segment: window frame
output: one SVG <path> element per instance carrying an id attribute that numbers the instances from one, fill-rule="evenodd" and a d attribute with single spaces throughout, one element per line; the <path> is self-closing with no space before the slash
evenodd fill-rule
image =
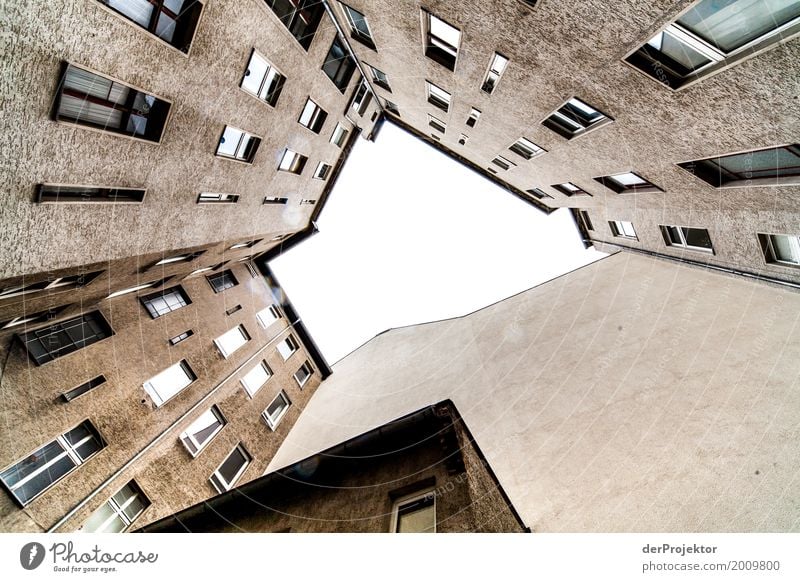
<path id="1" fill-rule="evenodd" d="M 608 125 L 614 122 L 614 119 L 603 111 L 581 99 L 573 95 L 546 116 L 540 123 L 542 125 L 563 138 L 568 140 L 572 140 L 588 134 Z M 601 117 L 587 125 L 561 112 L 569 104 L 574 111 L 577 107 L 570 102 L 575 101 L 585 106 L 600 115 Z M 568 124 L 578 126 L 578 128 L 572 131 L 565 127 L 563 123 L 559 123 L 555 121 L 550 120 L 555 117 L 566 120 Z M 579 105 L 576 109 L 580 109 Z"/>
<path id="2" fill-rule="evenodd" d="M 372 32 L 367 20 L 366 15 L 343 2 L 340 2 L 347 23 L 350 29 L 350 36 L 365 46 L 373 50 L 377 51 Z M 360 16 L 363 23 L 367 30 L 366 34 L 358 28 L 355 23 L 351 12 L 355 12 Z"/>
<path id="3" fill-rule="evenodd" d="M 285 390 L 281 389 L 262 412 L 261 417 L 272 431 L 275 431 L 282 420 L 292 405 L 292 402 Z M 279 399 L 283 399 L 285 406 L 278 414 L 276 418 L 268 414 L 268 408 Z"/>
<path id="4" fill-rule="evenodd" d="M 147 192 L 147 188 L 138 188 L 115 186 L 105 186 L 74 184 L 41 183 L 36 185 L 35 203 L 40 204 L 127 204 L 132 205 L 144 203 Z M 76 191 L 92 192 L 96 195 L 81 195 L 81 198 L 69 198 L 62 200 L 58 199 L 60 194 L 49 192 L 53 189 L 67 188 Z M 115 199 L 116 193 L 122 196 L 120 200 Z M 131 193 L 127 198 L 124 194 L 125 192 Z"/>
<path id="5" fill-rule="evenodd" d="M 250 165 L 254 163 L 255 157 L 262 141 L 261 137 L 231 125 L 226 124 L 223 129 L 217 144 L 215 152 L 215 157 L 226 160 L 238 162 Z M 220 153 L 220 146 L 222 146 L 225 138 L 225 134 L 229 129 L 240 133 L 240 135 L 233 155 L 225 153 Z M 249 138 L 243 150 L 241 158 L 238 154 L 243 145 L 245 138 Z"/>
<path id="6" fill-rule="evenodd" d="M 390 532 L 394 534 L 397 533 L 405 533 L 397 531 L 400 525 L 400 510 L 404 507 L 419 501 L 425 501 L 430 499 L 433 510 L 434 523 L 432 532 L 404 532 L 407 533 L 437 533 L 438 519 L 436 505 L 436 496 L 433 488 L 415 492 L 412 494 L 398 498 L 393 503 L 392 510 L 391 527 Z"/>
<path id="7" fill-rule="evenodd" d="M 766 233 L 758 232 L 757 237 L 762 251 L 762 255 L 766 265 L 784 267 L 792 269 L 796 269 L 800 268 L 800 256 L 797 262 L 788 261 L 778 258 L 778 254 L 775 250 L 774 246 L 773 237 L 784 237 L 797 239 L 800 243 L 800 235 L 781 234 L 771 233 Z"/>
<path id="8" fill-rule="evenodd" d="M 206 276 L 206 279 L 215 294 L 223 293 L 227 290 L 239 285 L 239 281 L 234 275 L 231 269 L 226 269 L 226 270 Z M 218 287 L 217 280 L 221 280 L 222 284 Z M 231 282 L 232 280 L 232 284 L 227 284 Z"/>
<path id="9" fill-rule="evenodd" d="M 247 331 L 243 324 L 239 324 L 236 326 L 227 330 L 222 334 L 213 340 L 213 342 L 224 359 L 228 359 L 247 344 L 253 338 Z M 244 340 L 230 351 L 224 348 L 219 340 L 229 334 L 233 334 L 234 331 L 238 331 L 240 335 Z"/>
<path id="10" fill-rule="evenodd" d="M 328 117 L 328 113 L 315 101 L 309 96 L 297 121 L 302 126 L 319 135 Z M 303 119 L 306 115 L 306 111 L 311 109 L 310 114 L 306 123 L 304 123 Z"/>
<path id="11" fill-rule="evenodd" d="M 288 334 L 282 341 L 277 344 L 276 349 L 284 362 L 288 361 L 293 355 L 299 351 L 300 347 L 299 343 L 292 334 Z M 286 355 L 281 351 L 280 346 L 284 344 L 287 345 L 291 351 Z"/>
<path id="12" fill-rule="evenodd" d="M 680 12 L 673 18 L 643 39 L 639 39 L 621 59 L 625 65 L 672 91 L 680 91 L 714 75 L 737 65 L 757 55 L 768 51 L 796 37 L 800 32 L 800 15 L 737 48 L 725 51 L 713 45 L 679 24 L 678 20 L 693 10 L 703 0 L 697 0 Z M 672 69 L 669 63 L 664 62 L 664 57 L 673 61 L 667 54 L 658 49 L 656 56 L 640 54 L 650 43 L 663 34 L 667 34 L 683 45 L 682 49 L 688 48 L 710 61 L 685 74 Z M 644 67 L 653 68 L 654 74 L 647 73 Z M 675 62 L 678 67 L 684 66 Z"/>
<path id="13" fill-rule="evenodd" d="M 638 241 L 638 236 L 632 222 L 631 221 L 615 220 L 609 220 L 608 223 L 613 236 L 619 238 Z M 626 226 L 627 224 L 629 226 L 634 235 L 630 235 L 625 232 Z"/>
<path id="14" fill-rule="evenodd" d="M 593 195 L 576 184 L 572 182 L 563 182 L 565 183 L 555 184 L 550 186 L 555 189 L 564 195 L 568 197 L 579 196 L 588 196 L 592 197 Z M 577 190 L 572 190 L 566 187 L 567 184 L 574 186 Z"/>
<path id="15" fill-rule="evenodd" d="M 314 368 L 307 359 L 293 375 L 294 380 L 296 381 L 301 390 L 308 382 L 311 378 L 315 372 Z M 298 374 L 299 374 L 301 370 L 306 370 L 307 375 L 303 381 L 298 378 Z"/>
<path id="16" fill-rule="evenodd" d="M 531 160 L 548 152 L 546 150 L 530 140 L 524 137 L 520 137 L 511 145 L 507 149 L 526 160 Z M 532 147 L 526 144 L 530 144 Z"/>
<path id="17" fill-rule="evenodd" d="M 352 80 L 353 75 L 357 67 L 355 62 L 350 55 L 346 45 L 336 34 L 334 38 L 323 62 L 322 69 L 326 76 L 335 86 L 341 94 L 345 94 Z M 336 46 L 343 53 L 343 57 L 330 57 Z M 332 62 L 337 62 L 336 69 L 333 73 L 326 68 Z"/>
<path id="18" fill-rule="evenodd" d="M 16 336 L 22 343 L 29 357 L 36 365 L 40 366 L 79 351 L 111 337 L 116 334 L 100 310 L 95 309 L 77 315 L 67 319 L 17 334 Z M 69 338 L 69 343 L 65 343 L 56 348 L 47 349 L 42 338 L 53 336 L 61 333 Z M 91 336 L 84 336 L 79 340 L 75 340 L 67 330 L 74 328 L 77 324 L 81 327 L 88 326 L 92 332 Z M 36 357 L 28 345 L 38 341 L 44 351 Z M 87 343 L 87 337 L 93 340 Z"/>
<path id="19" fill-rule="evenodd" d="M 181 285 L 178 285 L 139 297 L 140 303 L 152 319 L 157 319 L 192 304 L 192 301 Z M 166 295 L 179 295 L 179 302 L 184 303 L 173 309 L 168 303 L 169 311 L 160 314 L 157 310 L 153 310 L 148 302 L 160 298 L 166 300 Z"/>
<path id="20" fill-rule="evenodd" d="M 659 225 L 665 244 L 668 248 L 672 248 L 683 249 L 702 252 L 713 255 L 716 254 L 713 245 L 710 234 L 707 228 L 699 227 L 691 227 L 669 224 L 671 225 Z M 702 247 L 686 244 L 686 236 L 682 229 L 702 230 L 706 231 L 711 247 Z M 672 228 L 676 229 L 679 233 L 682 242 L 677 242 L 672 239 L 669 229 Z"/>
<path id="21" fill-rule="evenodd" d="M 143 382 L 142 387 L 158 409 L 174 398 L 183 392 L 198 380 L 197 376 L 193 371 L 186 359 L 181 360 L 169 366 Z M 152 381 L 162 374 L 178 366 L 188 380 L 188 383 L 164 398 Z M 172 386 L 168 388 L 172 391 Z"/>
<path id="22" fill-rule="evenodd" d="M 428 118 L 428 125 L 434 129 L 444 134 L 446 133 L 446 123 L 431 114 L 427 114 Z"/>
<path id="23" fill-rule="evenodd" d="M 102 528 L 92 530 L 88 533 L 123 533 L 129 530 L 130 526 L 153 504 L 137 483 L 132 479 L 116 492 L 104 503 L 91 513 L 78 531 L 83 531 L 86 524 L 93 516 L 105 506 L 109 507 L 112 511 L 112 515 L 105 520 L 102 525 L 105 526 L 111 523 L 114 519 L 119 518 L 125 526 L 120 532 L 109 532 Z M 124 510 L 137 498 L 141 498 L 143 507 L 131 519 L 126 515 Z M 126 487 L 131 487 L 134 491 L 134 495 L 130 497 L 121 505 L 114 498 Z"/>
<path id="24" fill-rule="evenodd" d="M 328 177 L 333 166 L 322 161 L 320 161 L 317 166 L 312 177 L 314 179 L 321 180 L 325 181 Z"/>
<path id="25" fill-rule="evenodd" d="M 300 176 L 303 172 L 309 157 L 299 153 L 286 147 L 279 163 L 278 170 L 280 172 L 285 172 Z M 282 168 L 284 161 L 289 154 L 294 154 L 291 164 L 288 168 Z"/>
<path id="26" fill-rule="evenodd" d="M 378 86 L 390 93 L 392 93 L 391 87 L 389 82 L 388 75 L 378 68 L 367 63 L 363 63 L 369 70 L 371 74 L 371 79 L 373 84 Z"/>
<path id="27" fill-rule="evenodd" d="M 45 443 L 26 455 L 4 467 L 0 472 L 0 482 L 11 498 L 21 508 L 26 507 L 62 480 L 74 472 L 106 448 L 108 443 L 89 418 Z M 9 485 L 2 474 L 29 459 L 53 443 L 57 443 L 62 451 L 56 456 L 21 479 L 13 485 Z M 38 491 L 24 501 L 15 493 L 20 487 L 45 471 L 49 474 L 49 467 L 66 456 L 74 463 L 71 468 Z M 77 452 L 77 448 L 92 439 L 96 441 L 98 448 L 84 458 Z M 89 434 L 75 444 L 71 444 L 66 435 L 84 426 Z"/>
<path id="28" fill-rule="evenodd" d="M 752 178 L 743 178 L 738 174 L 723 167 L 718 161 L 733 157 L 770 151 L 786 150 L 791 154 L 800 158 L 800 143 L 785 144 L 730 153 L 675 163 L 678 167 L 715 189 L 774 186 L 800 185 L 800 165 L 796 174 L 791 174 L 783 176 Z M 722 175 L 726 174 L 732 178 L 723 181 Z M 717 167 L 710 167 L 712 163 Z M 761 172 L 769 170 L 756 170 Z"/>
<path id="29" fill-rule="evenodd" d="M 593 178 L 597 182 L 618 194 L 631 194 L 651 193 L 664 192 L 664 190 L 656 185 L 636 171 L 631 170 Z M 639 185 L 626 185 L 616 180 L 616 177 L 625 175 L 630 174 L 646 183 Z"/>
<path id="30" fill-rule="evenodd" d="M 241 478 L 253 461 L 253 457 L 249 453 L 240 441 L 228 454 L 217 467 L 209 478 L 209 480 L 218 493 L 221 494 L 234 488 L 236 484 Z M 246 461 L 238 470 L 229 483 L 219 472 L 221 468 L 237 450 Z M 220 482 L 215 481 L 215 477 Z M 219 489 L 221 485 L 224 489 Z"/>
<path id="31" fill-rule="evenodd" d="M 528 189 L 525 192 L 537 200 L 554 199 L 553 196 L 545 192 L 542 189 L 535 187 Z"/>
<path id="32" fill-rule="evenodd" d="M 452 102 L 452 94 L 441 87 L 426 79 L 426 96 L 427 102 L 433 105 L 444 112 L 449 113 Z"/>
<path id="33" fill-rule="evenodd" d="M 424 56 L 430 59 L 451 71 L 455 72 L 458 64 L 461 44 L 463 40 L 463 31 L 442 18 L 422 8 L 421 11 L 421 21 L 422 47 Z M 435 19 L 450 28 L 458 32 L 458 45 L 454 46 L 446 40 L 432 31 L 432 19 Z M 452 66 L 449 64 L 452 59 Z"/>
<path id="34" fill-rule="evenodd" d="M 346 142 L 349 134 L 349 130 L 340 122 L 338 122 L 334 129 L 332 133 L 329 141 L 338 148 L 342 148 Z M 341 137 L 337 137 L 338 134 Z"/>
<path id="35" fill-rule="evenodd" d="M 217 404 L 213 404 L 209 409 L 205 411 L 192 421 L 182 433 L 178 437 L 184 447 L 191 456 L 195 458 L 210 445 L 211 441 L 224 429 L 228 422 L 224 415 Z M 220 425 L 201 443 L 195 438 L 193 434 L 189 432 L 192 428 L 203 416 L 210 412 L 216 418 Z M 186 444 L 187 440 L 196 450 L 192 451 L 190 447 Z"/>
<path id="36" fill-rule="evenodd" d="M 239 84 L 239 87 L 244 93 L 273 108 L 277 107 L 277 103 L 286 82 L 287 78 L 273 63 L 257 50 L 253 48 L 248 59 L 245 69 Z M 267 66 L 264 77 L 260 82 L 258 92 L 254 93 L 244 87 L 244 82 L 251 72 L 250 66 L 253 62 L 254 57 L 257 57 L 265 62 Z M 270 75 L 274 70 L 275 86 L 265 97 L 260 97 L 265 88 L 265 85 L 270 78 Z M 271 99 L 267 99 L 271 94 Z"/>
<path id="37" fill-rule="evenodd" d="M 492 95 L 496 89 L 502 77 L 510 62 L 510 59 L 501 53 L 495 52 L 493 55 L 485 74 L 484 79 L 481 85 L 481 91 L 488 95 Z M 494 67 L 498 61 L 505 61 L 499 71 Z"/>
<path id="38" fill-rule="evenodd" d="M 250 399 L 254 398 L 261 388 L 263 388 L 274 375 L 271 369 L 264 358 L 259 361 L 259 362 L 242 375 L 240 379 L 240 383 Z M 259 385 L 254 387 L 251 385 L 246 380 L 248 376 L 260 367 L 266 375 L 263 381 Z"/>

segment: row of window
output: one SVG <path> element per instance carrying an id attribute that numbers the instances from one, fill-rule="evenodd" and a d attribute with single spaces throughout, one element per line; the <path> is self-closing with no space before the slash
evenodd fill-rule
<path id="1" fill-rule="evenodd" d="M 800 235 L 757 233 L 758 241 L 766 263 L 795 267 L 800 267 Z M 708 252 L 713 252 L 713 246 L 707 229 L 672 225 L 660 225 L 661 234 L 667 246 L 677 247 Z M 613 220 L 608 222 L 611 233 L 614 237 L 639 240 L 633 224 L 628 221 Z M 586 210 L 579 210 L 579 218 L 587 230 L 593 230 L 593 226 Z"/>
<path id="2" fill-rule="evenodd" d="M 800 144 L 791 144 L 679 163 L 677 165 L 715 188 L 748 186 L 797 184 L 800 177 Z M 665 191 L 635 172 L 624 172 L 617 174 L 597 177 L 593 179 L 618 194 L 660 192 Z M 572 182 L 567 182 L 550 186 L 568 197 L 579 195 L 592 196 L 588 191 Z M 538 198 L 550 196 L 539 190 L 530 193 Z"/>

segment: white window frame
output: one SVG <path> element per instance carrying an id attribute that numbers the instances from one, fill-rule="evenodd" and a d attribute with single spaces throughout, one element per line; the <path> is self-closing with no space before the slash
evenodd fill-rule
<path id="1" fill-rule="evenodd" d="M 307 157 L 295 151 L 286 148 L 279 164 L 278 171 L 285 171 L 300 176 L 307 160 Z"/>
<path id="2" fill-rule="evenodd" d="M 446 133 L 446 123 L 432 115 L 428 113 L 428 119 L 429 125 L 438 131 L 443 132 L 441 133 Z"/>
<path id="3" fill-rule="evenodd" d="M 507 148 L 514 153 L 522 157 L 527 160 L 530 160 L 547 152 L 545 150 L 530 140 L 524 137 L 520 137 L 517 141 Z M 514 149 L 516 146 L 517 150 Z"/>
<path id="4" fill-rule="evenodd" d="M 467 126 L 474 128 L 479 120 L 482 113 L 481 110 L 475 109 L 477 108 L 472 107 L 466 123 Z M 469 123 L 470 120 L 474 120 L 472 124 Z"/>
<path id="5" fill-rule="evenodd" d="M 375 49 L 375 44 L 373 35 L 365 14 L 357 10 L 342 2 L 340 2 L 350 28 L 351 36 L 363 44 L 371 48 Z M 361 18 L 367 30 L 366 34 L 357 27 L 353 17 L 353 12 L 357 13 Z"/>
<path id="6" fill-rule="evenodd" d="M 492 163 L 500 168 L 505 171 L 515 168 L 518 165 L 502 156 L 498 155 L 492 160 Z"/>
<path id="7" fill-rule="evenodd" d="M 282 358 L 284 362 L 287 361 L 294 354 L 299 350 L 299 344 L 292 334 L 290 334 L 279 343 L 276 348 L 278 352 Z M 287 346 L 287 351 L 286 355 L 281 349 L 281 346 L 285 345 Z"/>
<path id="8" fill-rule="evenodd" d="M 614 220 L 608 222 L 614 236 L 620 238 L 624 238 L 638 241 L 638 237 L 632 222 L 628 221 Z M 629 229 L 632 234 L 627 233 Z"/>
<path id="9" fill-rule="evenodd" d="M 112 513 L 100 527 L 88 533 L 107 533 L 106 528 L 117 516 L 126 526 L 120 533 L 127 531 L 135 520 L 139 518 L 152 503 L 143 492 L 136 482 L 133 480 L 126 484 L 123 488 L 133 483 L 132 487 L 135 491 L 134 495 L 127 498 L 125 502 L 120 505 L 112 496 L 101 506 L 92 513 L 86 521 L 87 521 L 104 506 L 111 508 Z M 129 518 L 123 511 L 141 495 L 145 503 L 141 510 L 133 518 Z M 85 523 L 78 531 L 84 531 Z M 113 494 L 117 495 L 122 489 Z"/>
<path id="10" fill-rule="evenodd" d="M 223 493 L 232 489 L 252 462 L 253 458 L 246 450 L 241 442 L 235 446 L 217 467 L 209 479 L 213 486 L 219 493 Z M 219 469 L 237 449 L 246 460 L 242 467 L 238 470 L 233 479 L 229 482 L 219 473 Z M 218 480 L 219 484 L 213 479 L 215 478 Z M 220 485 L 225 489 L 220 489 Z"/>
<path id="11" fill-rule="evenodd" d="M 320 161 L 313 175 L 313 179 L 323 180 L 327 179 L 328 176 L 332 167 L 331 165 L 324 162 Z"/>
<path id="12" fill-rule="evenodd" d="M 243 375 L 240 381 L 245 391 L 251 399 L 253 398 L 258 391 L 266 384 L 273 375 L 272 371 L 269 367 L 266 361 L 262 359 L 254 366 Z M 260 371 L 265 376 L 258 385 L 254 385 L 253 382 L 254 373 Z"/>
<path id="13" fill-rule="evenodd" d="M 426 80 L 426 85 L 427 101 L 448 114 L 449 112 L 452 101 L 452 94 L 432 82 Z"/>
<path id="14" fill-rule="evenodd" d="M 301 124 L 304 127 L 315 133 L 319 133 L 321 130 L 327 117 L 327 114 L 320 105 L 309 97 L 308 97 L 297 123 Z M 318 129 L 314 129 L 315 124 L 319 122 L 320 118 L 324 118 Z"/>
<path id="15" fill-rule="evenodd" d="M 343 147 L 349 131 L 345 126 L 340 123 L 337 123 L 332 134 L 329 142 L 340 148 Z"/>
<path id="16" fill-rule="evenodd" d="M 453 57 L 454 61 L 452 70 L 455 71 L 458 64 L 460 49 L 460 45 L 463 38 L 463 34 L 462 30 L 454 26 L 430 12 L 423 9 L 421 12 L 422 21 L 423 43 L 423 53 L 428 58 L 432 58 L 427 55 L 428 45 L 434 46 Z M 453 30 L 458 36 L 455 44 L 450 43 L 441 33 L 453 34 Z M 438 28 L 439 32 L 434 32 L 434 28 Z"/>
<path id="17" fill-rule="evenodd" d="M 180 434 L 179 439 L 184 447 L 193 458 L 198 456 L 222 430 L 228 424 L 226 419 L 217 405 L 212 405 L 209 409 L 199 416 Z M 221 424 L 202 444 L 195 438 L 191 428 L 202 419 L 201 418 L 209 413 L 215 417 Z M 195 453 L 186 445 L 186 441 L 190 441 L 196 449 Z"/>
<path id="18" fill-rule="evenodd" d="M 288 396 L 284 390 L 281 390 L 269 403 L 262 413 L 262 417 L 270 429 L 274 431 L 282 419 L 288 411 L 292 404 Z M 270 406 L 279 399 L 283 399 L 285 405 L 275 417 L 273 417 L 267 413 Z"/>
<path id="19" fill-rule="evenodd" d="M 186 360 L 184 359 L 166 368 L 143 383 L 143 387 L 154 403 L 156 407 L 160 407 L 183 391 L 197 380 L 197 376 L 193 371 Z M 175 391 L 174 386 L 167 386 L 163 388 L 155 385 L 153 382 L 168 372 L 175 369 L 180 369 L 188 381 Z M 170 392 L 168 396 L 166 392 Z"/>
<path id="20" fill-rule="evenodd" d="M 765 260 L 768 265 L 778 265 L 795 268 L 800 267 L 800 235 L 775 234 L 765 233 L 759 233 L 759 236 L 764 238 L 765 250 L 767 254 Z M 795 247 L 798 258 L 796 261 L 788 261 L 783 259 L 779 259 L 774 247 L 773 237 L 782 237 L 790 239 L 790 246 Z M 793 245 L 791 239 L 795 239 Z"/>
<path id="21" fill-rule="evenodd" d="M 224 333 L 213 340 L 217 348 L 223 357 L 227 359 L 233 354 L 250 341 L 251 337 L 244 326 L 245 325 L 240 324 Z M 234 337 L 237 332 L 242 340 L 241 343 L 236 344 L 232 349 L 228 350 L 228 346 L 224 346 L 223 343 L 228 341 L 228 339 Z"/>
<path id="22" fill-rule="evenodd" d="M 713 243 L 711 248 L 694 246 L 686 243 L 686 239 L 683 230 L 684 228 L 691 229 L 704 230 L 708 233 L 708 229 L 703 227 L 692 227 L 676 225 L 661 225 L 662 231 L 670 242 L 666 243 L 668 247 L 679 248 L 684 248 L 690 250 L 714 254 Z M 669 228 L 675 228 L 679 234 L 680 242 L 676 242 L 672 238 Z M 710 232 L 709 234 L 709 241 L 710 239 Z"/>
<path id="23" fill-rule="evenodd" d="M 301 389 L 306 385 L 313 375 L 315 370 L 307 359 L 301 366 L 293 375 L 293 377 Z M 305 370 L 307 373 L 305 379 L 301 380 L 298 375 Z"/>
<path id="24" fill-rule="evenodd" d="M 245 155 L 248 150 L 248 146 L 252 140 L 257 140 L 260 145 L 261 139 L 260 137 L 233 126 L 225 125 L 216 150 L 215 155 L 220 158 L 234 160 L 250 164 L 253 163 L 256 152 L 255 150 L 249 158 Z M 221 153 L 220 148 L 223 144 L 222 141 L 230 130 L 229 138 L 238 140 L 233 153 L 234 154 Z"/>
<path id="25" fill-rule="evenodd" d="M 484 80 L 481 86 L 482 93 L 483 92 L 490 95 L 495 91 L 500 80 L 508 65 L 509 59 L 500 53 L 495 52 L 484 77 Z"/>
<path id="26" fill-rule="evenodd" d="M 239 196 L 230 194 L 202 192 L 198 195 L 197 204 L 214 204 L 237 203 Z"/>
<path id="27" fill-rule="evenodd" d="M 280 309 L 277 305 L 272 304 L 256 313 L 257 320 L 263 329 L 268 329 L 270 325 L 281 318 L 282 316 Z M 271 319 L 266 319 L 268 314 Z"/>
<path id="28" fill-rule="evenodd" d="M 419 500 L 427 498 L 432 499 L 434 516 L 434 526 L 432 531 L 427 533 L 437 533 L 438 519 L 436 507 L 436 496 L 433 489 L 429 489 L 424 491 L 415 493 L 395 500 L 392 508 L 391 533 L 398 533 L 399 519 L 399 510 L 404 506 Z"/>
<path id="29" fill-rule="evenodd" d="M 241 81 L 239 87 L 246 93 L 256 98 L 260 101 L 274 108 L 281 93 L 282 87 L 279 90 L 273 101 L 268 100 L 266 91 L 271 85 L 272 79 L 279 77 L 284 80 L 277 82 L 282 85 L 286 80 L 286 76 L 257 51 L 253 49 Z M 263 77 L 260 82 L 258 92 L 253 92 L 243 86 L 246 79 L 249 75 L 254 57 L 260 59 L 267 67 Z"/>

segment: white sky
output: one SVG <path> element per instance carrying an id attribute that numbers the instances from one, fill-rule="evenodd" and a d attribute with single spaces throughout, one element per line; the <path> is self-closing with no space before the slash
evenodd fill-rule
<path id="1" fill-rule="evenodd" d="M 548 216 L 390 123 L 385 124 L 375 144 L 359 138 L 318 221 L 319 232 L 269 264 L 330 365 L 373 337 L 389 328 L 463 315 L 605 256 L 593 249 L 585 250 L 567 208 Z"/>

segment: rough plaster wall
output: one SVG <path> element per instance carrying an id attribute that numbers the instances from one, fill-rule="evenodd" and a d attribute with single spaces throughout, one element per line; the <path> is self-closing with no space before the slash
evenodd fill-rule
<path id="1" fill-rule="evenodd" d="M 676 93 L 622 62 L 623 58 L 691 4 L 691 0 L 582 0 L 578 2 L 541 1 L 532 9 L 519 0 L 478 0 L 466 3 L 443 0 L 351 0 L 348 4 L 366 14 L 378 51 L 354 42 L 353 47 L 362 60 L 387 74 L 393 91 L 375 90 L 398 104 L 402 120 L 424 133 L 440 136 L 442 144 L 484 168 L 493 167 L 502 179 L 524 191 L 537 186 L 554 197 L 546 205 L 587 209 L 596 227 L 591 238 L 612 240 L 607 220 L 631 220 L 641 240 L 621 243 L 680 256 L 685 251 L 666 247 L 657 227 L 662 223 L 709 228 L 717 254 L 687 253 L 700 261 L 766 272 L 785 280 L 800 281 L 800 270 L 765 264 L 759 249 L 756 232 L 800 234 L 800 186 L 715 189 L 676 166 L 678 162 L 796 142 L 800 133 L 800 38 L 793 39 Z M 573 95 L 613 117 L 614 122 L 569 141 L 541 125 L 541 121 Z M 455 73 L 423 55 L 420 11 L 421 7 L 461 29 L 462 41 Z M 594 177 L 636 170 L 666 192 L 619 195 L 597 183 Z M 511 59 L 491 97 L 479 89 L 495 50 Z M 449 114 L 426 102 L 426 79 L 453 94 Z M 529 161 L 507 149 L 520 137 L 526 137 L 548 152 Z M 593 195 L 567 197 L 550 186 L 572 181 Z M 444 136 L 428 127 L 428 112 L 448 124 Z M 490 163 L 499 154 L 518 164 L 506 173 Z M 483 112 L 474 129 L 464 125 L 472 106 Z M 465 147 L 457 143 L 462 132 L 470 137 Z"/>
<path id="2" fill-rule="evenodd" d="M 252 278 L 243 265 L 230 266 L 240 284 L 216 295 L 202 274 L 180 282 L 192 304 L 154 320 L 147 315 L 135 293 L 104 301 L 100 308 L 116 335 L 40 366 L 33 365 L 20 343 L 7 335 L 0 386 L 3 402 L 3 422 L 0 426 L 0 467 L 8 466 L 89 418 L 109 445 L 20 510 L 6 493 L 0 495 L 0 531 L 30 531 L 32 521 L 47 529 L 188 410 L 224 378 L 241 367 L 207 403 L 174 428 L 162 442 L 111 483 L 64 526 L 66 532 L 76 530 L 94 510 L 133 477 L 153 504 L 141 515 L 142 524 L 169 514 L 217 494 L 207 479 L 240 440 L 254 459 L 239 483 L 259 477 L 320 380 L 316 373 L 301 390 L 292 376 L 308 357 L 302 347 L 284 363 L 274 346 L 291 331 L 284 317 L 264 329 L 256 322 L 255 313 L 276 301 L 262 277 Z M 142 383 L 181 359 L 185 359 L 199 379 L 157 409 L 142 387 Z M 218 405 L 229 423 L 196 458 L 192 458 L 178 441 L 179 434 L 212 404 Z M 274 374 L 251 400 L 238 380 L 260 360 L 244 365 L 245 360 L 265 346 L 262 356 Z M 241 323 L 253 339 L 225 360 L 212 340 Z M 273 433 L 259 416 L 281 388 L 286 391 L 293 405 Z M 67 404 L 61 400 L 60 394 L 102 373 L 108 381 Z M 168 344 L 168 339 L 190 328 L 195 335 L 173 347 Z M 238 304 L 243 308 L 228 317 L 224 310 Z"/>
<path id="3" fill-rule="evenodd" d="M 344 116 L 350 91 L 342 95 L 320 69 L 335 33 L 331 21 L 325 16 L 308 53 L 303 50 L 262 0 L 207 1 L 188 57 L 93 0 L 6 2 L 0 12 L 0 24 L 9 33 L 1 40 L 5 56 L 0 82 L 4 99 L 0 127 L 6 137 L 0 145 L 0 180 L 4 202 L 0 210 L 0 278 L 26 274 L 270 232 L 297 231 L 305 226 L 314 206 L 299 206 L 301 198 L 317 199 L 326 182 L 311 178 L 318 161 L 335 164 L 342 151 L 328 141 L 337 121 L 352 129 Z M 51 110 L 63 61 L 84 66 L 172 102 L 172 108 L 160 145 L 51 121 Z M 32 203 L 36 183 L 50 183 L 142 187 L 148 190 L 144 204 L 42 205 Z M 275 108 L 242 91 L 238 86 L 254 47 L 289 78 Z M 218 140 L 226 123 L 257 135 L 263 139 L 252 165 L 214 156 Z M 319 136 L 299 125 L 296 121 L 309 95 L 330 114 Z M 286 146 L 310 157 L 302 176 L 275 171 Z M 197 205 L 199 192 L 221 192 L 241 195 L 238 204 Z M 288 206 L 261 205 L 265 195 L 289 197 Z"/>
<path id="4" fill-rule="evenodd" d="M 800 362 L 800 294 L 655 259 L 622 252 L 463 318 L 392 330 L 379 336 L 338 362 L 269 466 L 276 469 L 423 406 L 451 397 L 526 524 L 536 531 L 797 531 L 800 527 L 800 485 L 797 480 Z"/>

